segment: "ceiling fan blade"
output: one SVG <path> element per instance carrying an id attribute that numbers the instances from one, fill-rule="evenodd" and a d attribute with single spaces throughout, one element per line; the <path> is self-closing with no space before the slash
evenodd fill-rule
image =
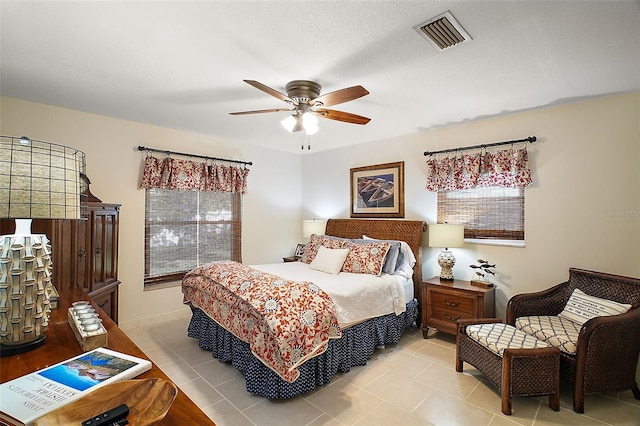
<path id="1" fill-rule="evenodd" d="M 232 112 L 228 114 L 233 115 L 243 115 L 250 114 L 267 113 L 274 112 L 288 111 L 290 112 L 295 110 L 291 109 L 281 108 L 276 108 L 274 109 L 256 110 L 250 111 Z"/>
<path id="2" fill-rule="evenodd" d="M 362 125 L 367 124 L 370 120 L 370 118 L 350 113 L 334 110 L 322 109 L 318 109 L 316 112 L 321 116 L 325 118 L 354 124 L 358 124 Z"/>
<path id="3" fill-rule="evenodd" d="M 354 86 L 352 87 L 342 89 L 322 95 L 308 102 L 312 106 L 319 102 L 324 106 L 330 106 L 335 105 L 356 99 L 364 96 L 370 93 L 362 86 Z"/>
<path id="4" fill-rule="evenodd" d="M 266 93 L 283 101 L 290 103 L 294 105 L 298 105 L 298 103 L 284 94 L 261 83 L 254 80 L 242 80 L 260 90 Z"/>

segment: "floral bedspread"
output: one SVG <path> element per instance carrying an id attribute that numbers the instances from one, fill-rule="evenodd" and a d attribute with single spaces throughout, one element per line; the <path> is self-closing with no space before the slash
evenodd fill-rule
<path id="1" fill-rule="evenodd" d="M 187 273 L 182 282 L 183 301 L 199 308 L 219 324 L 237 337 L 249 344 L 253 354 L 287 382 L 294 382 L 300 376 L 297 367 L 307 360 L 323 353 L 327 348 L 329 339 L 341 338 L 335 307 L 329 295 L 313 283 L 305 281 L 291 281 L 275 275 L 263 272 L 233 261 L 223 261 L 202 265 Z"/>

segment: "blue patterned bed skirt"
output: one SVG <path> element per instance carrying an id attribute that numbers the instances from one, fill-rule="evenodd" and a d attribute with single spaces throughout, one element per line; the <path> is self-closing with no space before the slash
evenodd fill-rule
<path id="1" fill-rule="evenodd" d="M 212 352 L 212 356 L 222 362 L 229 362 L 245 376 L 247 392 L 272 399 L 290 398 L 302 394 L 329 383 L 332 377 L 338 372 L 349 372 L 352 366 L 366 365 L 367 361 L 371 358 L 376 347 L 397 343 L 405 329 L 411 326 L 416 321 L 418 305 L 415 299 L 408 303 L 406 311 L 398 316 L 391 314 L 369 320 L 343 330 L 341 339 L 330 339 L 326 352 L 307 361 L 299 367 L 300 377 L 292 383 L 286 382 L 254 356 L 250 351 L 249 344 L 242 341 L 219 325 L 198 308 L 192 307 L 192 316 L 188 329 L 188 336 L 198 339 L 199 347 Z"/>

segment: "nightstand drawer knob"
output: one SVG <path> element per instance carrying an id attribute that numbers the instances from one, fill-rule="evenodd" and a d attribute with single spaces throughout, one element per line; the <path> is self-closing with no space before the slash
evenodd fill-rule
<path id="1" fill-rule="evenodd" d="M 450 307 L 456 307 L 460 305 L 460 302 L 449 302 L 445 297 L 444 302 Z"/>
<path id="2" fill-rule="evenodd" d="M 461 316 L 453 317 L 449 315 L 445 312 L 444 315 L 448 320 L 452 321 L 456 321 L 462 317 L 459 317 Z"/>

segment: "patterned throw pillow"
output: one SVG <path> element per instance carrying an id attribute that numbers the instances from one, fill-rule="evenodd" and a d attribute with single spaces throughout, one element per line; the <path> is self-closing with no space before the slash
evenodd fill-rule
<path id="1" fill-rule="evenodd" d="M 608 316 L 617 315 L 625 313 L 631 308 L 631 304 L 621 304 L 617 302 L 588 295 L 578 289 L 575 289 L 569 299 L 565 307 L 559 316 L 566 318 L 581 325 L 593 318 L 600 316 Z"/>
<path id="2" fill-rule="evenodd" d="M 400 241 L 388 240 L 382 240 L 376 239 L 363 235 L 363 239 L 354 239 L 353 242 L 356 243 L 369 243 L 373 241 L 379 241 L 386 242 L 390 243 L 390 248 L 387 254 L 383 268 L 382 272 L 389 274 L 394 274 L 397 268 L 402 264 L 404 256 L 401 251 L 401 245 Z"/>
<path id="3" fill-rule="evenodd" d="M 319 247 L 322 246 L 332 249 L 336 249 L 345 248 L 345 244 L 349 241 L 348 240 L 338 239 L 334 237 L 328 237 L 323 235 L 311 234 L 309 242 L 305 247 L 303 255 L 300 259 L 301 262 L 309 264 L 313 261 L 317 254 Z"/>
<path id="4" fill-rule="evenodd" d="M 369 274 L 379 276 L 382 271 L 390 244 L 386 242 L 373 242 L 366 244 L 356 244 L 348 241 L 344 246 L 350 250 L 342 269 L 343 272 L 347 272 L 365 274 Z"/>

